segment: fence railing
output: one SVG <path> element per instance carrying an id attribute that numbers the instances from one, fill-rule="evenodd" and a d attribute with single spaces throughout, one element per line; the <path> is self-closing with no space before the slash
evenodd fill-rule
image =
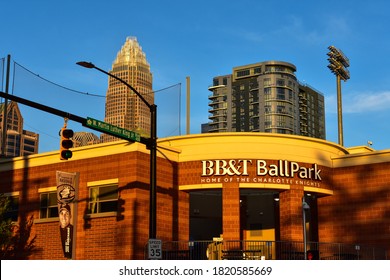
<path id="1" fill-rule="evenodd" d="M 163 252 L 162 259 L 169 260 L 301 260 L 305 259 L 304 242 L 280 241 L 248 241 L 244 240 L 234 241 L 222 241 L 162 241 L 162 248 Z M 331 243 L 307 242 L 306 255 L 306 259 L 319 260 L 383 260 L 387 259 L 386 250 L 383 248 L 379 248 L 363 245 L 355 245 L 339 243 Z M 145 246 L 145 259 L 148 256 L 147 245 Z"/>

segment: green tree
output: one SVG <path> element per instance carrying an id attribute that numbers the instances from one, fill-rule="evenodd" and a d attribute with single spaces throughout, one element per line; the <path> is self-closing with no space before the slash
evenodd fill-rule
<path id="1" fill-rule="evenodd" d="M 27 219 L 20 219 L 19 224 L 14 223 L 9 216 L 9 213 L 11 209 L 10 199 L 1 194 L 0 195 L 0 259 L 26 259 L 36 250 L 35 246 L 35 242 L 36 236 L 31 237 L 31 231 L 33 224 L 33 216 Z"/>
<path id="2" fill-rule="evenodd" d="M 10 249 L 14 228 L 15 227 L 10 218 L 7 218 L 7 213 L 9 212 L 10 208 L 10 200 L 2 194 L 0 194 L 0 255 L 1 259 L 4 259 Z"/>

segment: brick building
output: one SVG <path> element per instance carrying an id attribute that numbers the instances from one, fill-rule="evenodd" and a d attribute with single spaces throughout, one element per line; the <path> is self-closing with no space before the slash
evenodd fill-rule
<path id="1" fill-rule="evenodd" d="M 368 147 L 345 148 L 324 140 L 299 136 L 264 133 L 219 133 L 182 136 L 159 139 L 158 144 L 157 179 L 157 238 L 166 241 L 211 240 L 215 237 L 221 237 L 225 240 L 257 240 L 271 242 L 285 241 L 302 242 L 303 199 L 310 207 L 305 225 L 308 241 L 313 242 L 370 245 L 383 248 L 390 254 L 390 150 L 376 151 Z M 34 217 L 32 236 L 36 236 L 36 250 L 30 259 L 63 259 L 59 230 L 56 190 L 56 171 L 79 173 L 78 194 L 74 204 L 75 248 L 74 259 L 143 259 L 148 238 L 149 214 L 149 152 L 142 144 L 120 141 L 77 148 L 73 149 L 73 158 L 67 161 L 60 161 L 58 151 L 11 159 L 0 159 L 0 192 L 18 199 L 18 222 Z"/>

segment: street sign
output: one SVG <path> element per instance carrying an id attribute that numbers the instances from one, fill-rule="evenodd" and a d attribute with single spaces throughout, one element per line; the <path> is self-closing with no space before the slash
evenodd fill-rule
<path id="1" fill-rule="evenodd" d="M 162 259 L 162 240 L 158 239 L 149 239 L 148 246 L 148 259 Z"/>
<path id="2" fill-rule="evenodd" d="M 118 127 L 108 123 L 104 122 L 88 117 L 87 116 L 86 126 L 99 131 L 104 132 L 122 139 L 140 142 L 141 139 L 140 134 L 137 133 L 123 128 Z"/>

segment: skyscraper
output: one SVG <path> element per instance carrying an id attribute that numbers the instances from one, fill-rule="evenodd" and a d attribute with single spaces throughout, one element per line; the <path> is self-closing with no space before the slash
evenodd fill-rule
<path id="1" fill-rule="evenodd" d="M 89 132 L 75 132 L 72 138 L 73 142 L 73 147 L 78 147 L 90 145 L 99 144 L 100 142 L 100 138 L 93 133 Z"/>
<path id="2" fill-rule="evenodd" d="M 209 116 L 210 122 L 202 128 L 202 132 L 264 132 L 301 135 L 325 139 L 324 96 L 306 84 L 300 84 L 295 75 L 296 67 L 290 63 L 278 61 L 268 61 L 233 68 L 233 74 L 215 77 L 209 89 L 212 93 L 209 97 Z"/>
<path id="3" fill-rule="evenodd" d="M 12 101 L 6 106 L 7 110 L 6 114 L 7 118 L 6 124 L 7 123 L 5 147 L 1 147 L 1 156 L 10 157 L 15 157 L 29 155 L 38 153 L 39 135 L 33 132 L 29 131 L 23 129 L 23 118 L 20 111 L 19 107 L 17 103 Z M 4 115 L 4 107 L 5 103 L 0 103 L 0 146 L 3 142 L 3 128 L 5 119 L 3 115 Z"/>
<path id="4" fill-rule="evenodd" d="M 122 128 L 140 133 L 143 136 L 150 136 L 150 110 L 134 92 L 116 79 L 109 77 L 106 98 L 105 117 L 104 121 Z M 125 42 L 113 63 L 110 73 L 120 78 L 125 81 L 138 91 L 150 104 L 154 104 L 154 94 L 152 90 L 152 74 L 150 70 L 150 66 L 142 49 L 135 37 L 127 37 Z M 112 136 L 104 134 L 101 137 L 102 142 L 107 142 L 117 140 Z"/>

